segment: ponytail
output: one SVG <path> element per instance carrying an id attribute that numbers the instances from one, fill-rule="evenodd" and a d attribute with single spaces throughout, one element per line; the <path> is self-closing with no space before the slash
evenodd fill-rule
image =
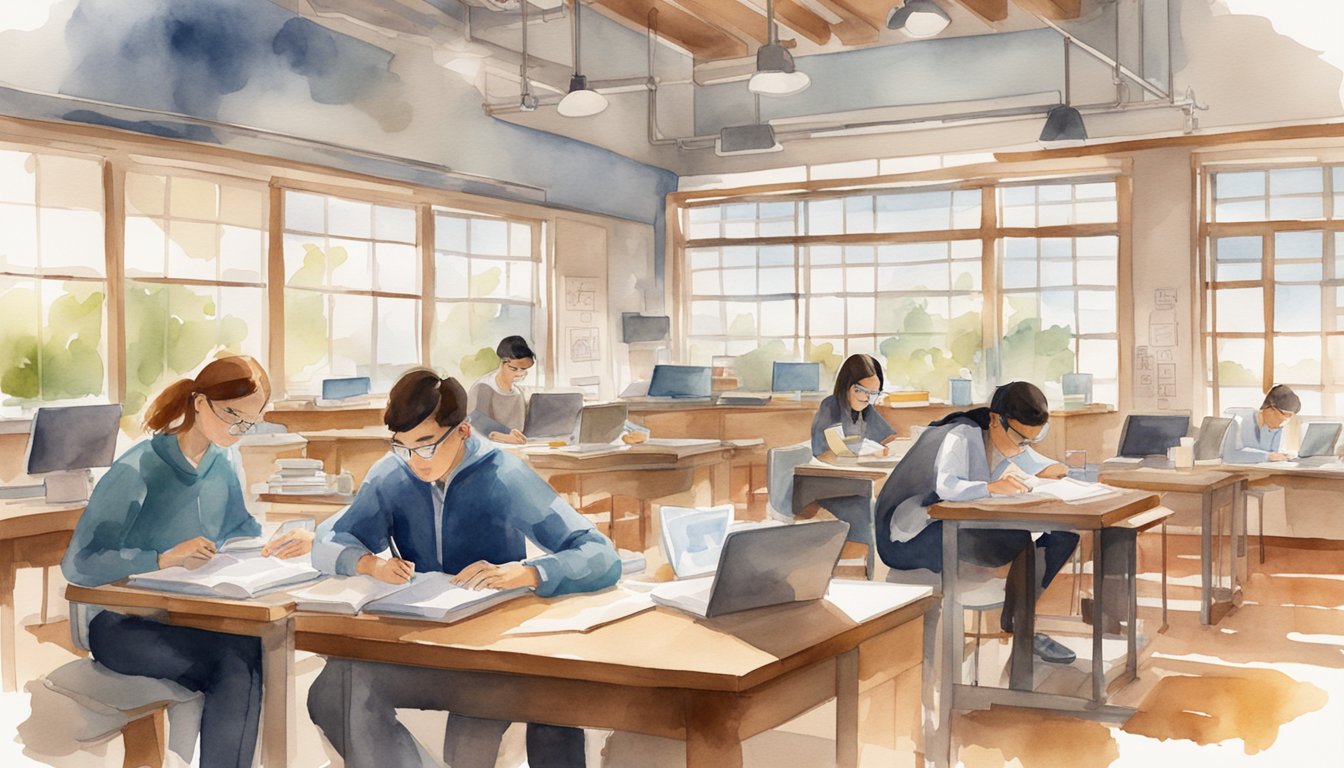
<path id="1" fill-rule="evenodd" d="M 269 379 L 264 370 L 253 358 L 246 356 L 230 356 L 216 359 L 208 364 L 193 378 L 179 379 L 157 395 L 147 408 L 144 423 L 145 430 L 154 434 L 178 434 L 189 430 L 194 426 L 195 416 L 194 397 L 199 394 L 213 401 L 233 400 L 262 391 L 269 400 L 271 389 Z"/>

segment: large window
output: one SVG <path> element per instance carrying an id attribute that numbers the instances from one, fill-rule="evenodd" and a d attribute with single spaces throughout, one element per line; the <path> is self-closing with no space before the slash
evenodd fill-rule
<path id="1" fill-rule="evenodd" d="M 499 365 L 494 350 L 502 338 L 516 334 L 536 343 L 536 322 L 545 317 L 539 310 L 541 269 L 539 259 L 540 225 L 448 210 L 434 212 L 435 241 L 434 324 L 430 336 L 432 364 L 467 384 Z"/>
<path id="2" fill-rule="evenodd" d="M 36 404 L 104 397 L 107 389 L 105 322 L 106 270 L 102 163 L 98 160 L 24 151 L 0 150 L 0 306 L 4 314 L 0 335 L 0 413 L 13 413 Z"/>
<path id="3" fill-rule="evenodd" d="M 416 209 L 382 205 L 331 196 L 289 191 L 284 200 L 285 316 L 284 320 L 286 384 L 289 396 L 320 393 L 321 379 L 332 376 L 370 376 L 375 390 L 387 391 L 402 372 L 420 363 L 421 262 L 417 245 Z"/>
<path id="4" fill-rule="evenodd" d="M 139 413 L 146 400 L 173 380 L 189 374 L 219 354 L 248 354 L 265 364 L 266 320 L 265 262 L 267 189 L 263 184 L 128 171 L 125 177 L 125 234 L 126 412 Z"/>
<path id="5" fill-rule="evenodd" d="M 993 210 L 982 211 L 982 189 L 928 188 L 819 192 L 790 199 L 688 204 L 683 220 L 687 241 L 683 262 L 688 357 L 692 363 L 709 364 L 715 356 L 734 355 L 743 387 L 768 387 L 769 364 L 773 359 L 802 357 L 823 362 L 832 375 L 845 356 L 863 351 L 880 357 L 892 384 L 946 395 L 948 377 L 971 370 L 983 398 L 995 379 L 1025 378 L 1056 389 L 1063 373 L 1079 370 L 1094 373 L 1094 398 L 1114 403 L 1118 397 L 1118 347 L 1116 297 L 1118 241 L 1115 181 L 1097 179 L 997 186 Z M 996 254 L 998 282 L 985 283 L 985 250 Z M 986 353 L 985 329 L 999 328 L 999 342 Z"/>
<path id="6" fill-rule="evenodd" d="M 1344 220 L 1344 166 L 1314 166 L 1279 168 L 1232 168 L 1210 172 L 1205 245 L 1204 276 L 1206 292 L 1204 330 L 1208 400 L 1215 412 L 1231 407 L 1258 406 L 1266 389 L 1276 382 L 1290 385 L 1302 397 L 1304 414 L 1344 416 Z"/>

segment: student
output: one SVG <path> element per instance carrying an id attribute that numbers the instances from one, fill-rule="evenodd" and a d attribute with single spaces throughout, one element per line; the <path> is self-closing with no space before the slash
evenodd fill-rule
<path id="1" fill-rule="evenodd" d="M 1275 385 L 1267 392 L 1259 410 L 1253 412 L 1248 408 L 1231 410 L 1229 414 L 1235 423 L 1229 429 L 1223 447 L 1223 457 L 1225 462 L 1242 464 L 1285 460 L 1289 455 L 1280 451 L 1283 426 L 1302 409 L 1300 398 L 1286 385 Z"/>
<path id="2" fill-rule="evenodd" d="M 526 408 L 524 394 L 517 383 L 524 379 L 535 364 L 535 354 L 521 336 L 510 336 L 501 340 L 496 349 L 500 362 L 499 368 L 477 380 L 469 390 L 466 405 L 470 420 L 476 430 L 493 441 L 512 444 L 526 444 L 526 438 L 522 432 L 525 421 Z"/>
<path id="3" fill-rule="evenodd" d="M 314 565 L 323 571 L 343 575 L 365 574 L 392 583 L 405 583 L 417 570 L 456 573 L 455 582 L 471 589 L 529 587 L 542 597 L 603 589 L 617 582 L 622 567 L 613 545 L 520 460 L 480 439 L 466 420 L 466 394 L 456 380 L 422 369 L 406 373 L 391 390 L 384 420 L 391 433 L 392 452 L 372 467 L 352 504 L 344 513 L 323 523 L 314 552 Z M 449 710 L 455 697 L 482 695 L 469 689 L 471 677 L 454 671 L 331 659 L 312 687 L 308 701 L 310 715 L 350 767 L 434 764 L 395 715 L 396 707 Z M 452 767 L 493 766 L 506 723 L 454 715 L 449 716 L 443 756 Z M 528 763 L 538 768 L 584 766 L 584 737 L 580 729 L 528 724 Z M 548 553 L 526 560 L 525 537 Z M 394 556 L 385 560 L 373 554 L 390 548 Z"/>
<path id="4" fill-rule="evenodd" d="M 872 401 L 882 392 L 883 374 L 880 363 L 874 357 L 864 354 L 853 354 L 843 363 L 836 377 L 833 393 L 821 401 L 812 425 L 811 438 L 813 456 L 820 456 L 829 450 L 824 433 L 829 428 L 840 425 L 845 436 L 860 436 L 886 446 L 896 439 L 896 433 L 872 405 Z"/>
<path id="5" fill-rule="evenodd" d="M 157 569 L 208 560 L 226 538 L 259 535 L 261 528 L 245 509 L 238 471 L 225 451 L 258 421 L 271 393 L 264 370 L 249 356 L 222 357 L 206 365 L 194 379 L 181 379 L 160 393 L 146 410 L 145 427 L 153 435 L 122 454 L 96 485 L 61 564 L 69 582 L 94 587 Z M 202 766 L 251 766 L 257 737 L 261 692 L 261 646 L 258 638 L 165 624 L 151 619 L 91 607 L 80 626 L 95 660 L 118 673 L 164 678 L 205 695 L 200 735 L 200 757 Z M 261 554 L 292 557 L 308 553 L 314 534 L 295 530 L 267 543 Z"/>
<path id="6" fill-rule="evenodd" d="M 874 505 L 878 554 L 890 568 L 942 570 L 942 523 L 928 517 L 927 507 L 939 501 L 971 501 L 996 495 L 1015 495 L 1029 490 L 1019 479 L 1003 476 L 1011 463 L 1027 474 L 1048 478 L 1064 477 L 1067 468 L 1030 448 L 1047 433 L 1049 416 L 1047 400 L 1039 389 L 1028 382 L 1012 382 L 996 389 L 989 407 L 953 413 L 929 425 L 890 475 Z M 977 565 L 996 567 L 1010 563 L 1032 540 L 1028 531 L 965 529 L 959 533 L 959 557 Z M 1080 539 L 1076 533 L 1059 531 L 1042 534 L 1034 545 L 1045 554 L 1041 588 L 1047 586 L 1070 557 Z M 1048 662 L 1071 663 L 1075 654 L 1043 633 L 1034 635 L 1034 653 Z M 1003 631 L 1011 631 L 1014 606 L 1018 597 L 1014 592 L 1014 576 L 1009 574 L 1001 621 Z"/>

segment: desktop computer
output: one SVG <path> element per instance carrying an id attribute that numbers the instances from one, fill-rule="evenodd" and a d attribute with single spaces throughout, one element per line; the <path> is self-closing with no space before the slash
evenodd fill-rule
<path id="1" fill-rule="evenodd" d="M 711 369 L 707 366 L 674 365 L 660 364 L 654 367 L 648 390 L 648 396 L 652 398 L 687 398 L 708 399 L 712 396 Z"/>
<path id="2" fill-rule="evenodd" d="M 1156 415 L 1134 414 L 1127 417 L 1124 423 L 1120 440 L 1118 455 L 1122 457 L 1141 458 L 1152 456 L 1160 456 L 1165 457 L 1168 449 L 1180 445 L 1180 439 L 1188 434 L 1190 419 L 1188 415 Z"/>
<path id="3" fill-rule="evenodd" d="M 816 362 L 774 361 L 772 372 L 772 384 L 771 388 L 773 392 L 789 392 L 812 393 L 821 391 L 821 364 Z"/>
<path id="4" fill-rule="evenodd" d="M 34 417 L 28 446 L 27 474 L 43 477 L 46 501 L 50 503 L 69 503 L 87 501 L 93 484 L 90 469 L 110 466 L 114 458 L 122 410 L 122 406 L 114 404 L 38 408 Z"/>

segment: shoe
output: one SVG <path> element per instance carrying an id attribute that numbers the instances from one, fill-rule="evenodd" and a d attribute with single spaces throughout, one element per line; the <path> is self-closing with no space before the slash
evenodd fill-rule
<path id="1" fill-rule="evenodd" d="M 1049 663 L 1064 664 L 1069 664 L 1075 661 L 1077 655 L 1065 646 L 1044 634 L 1036 633 L 1033 639 L 1033 649 L 1036 656 Z"/>

